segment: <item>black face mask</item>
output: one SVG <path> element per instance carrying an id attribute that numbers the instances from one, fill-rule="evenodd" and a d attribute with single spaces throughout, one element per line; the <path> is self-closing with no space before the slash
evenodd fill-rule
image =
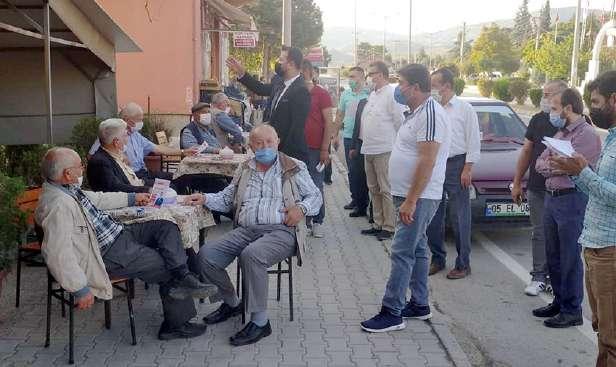
<path id="1" fill-rule="evenodd" d="M 590 116 L 594 124 L 598 127 L 604 129 L 608 129 L 612 127 L 612 125 L 616 123 L 616 120 L 614 120 L 614 108 L 607 104 L 602 108 L 590 108 Z"/>
<path id="2" fill-rule="evenodd" d="M 284 69 L 283 71 L 281 63 L 277 62 L 275 65 L 275 69 L 274 70 L 277 75 L 281 77 L 285 76 L 284 75 Z"/>

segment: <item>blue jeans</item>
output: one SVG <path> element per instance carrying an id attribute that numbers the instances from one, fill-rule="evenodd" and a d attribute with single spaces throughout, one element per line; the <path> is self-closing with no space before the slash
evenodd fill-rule
<path id="1" fill-rule="evenodd" d="M 407 288 L 411 289 L 411 301 L 420 306 L 428 306 L 428 277 L 429 265 L 426 230 L 439 205 L 440 200 L 418 199 L 413 222 L 408 225 L 403 223 L 399 218 L 399 209 L 405 198 L 394 196 L 393 199 L 396 210 L 396 227 L 391 250 L 391 270 L 382 304 L 386 307 L 395 315 L 399 316 L 406 303 Z"/>
<path id="2" fill-rule="evenodd" d="M 443 199 L 434 217 L 427 230 L 428 236 L 428 242 L 432 255 L 432 263 L 442 267 L 446 266 L 446 250 L 444 241 L 445 233 L 445 222 L 446 212 L 449 212 L 455 238 L 458 257 L 456 258 L 455 269 L 464 270 L 470 268 L 471 236 L 471 212 L 469 190 L 462 187 L 461 182 L 461 174 L 465 164 L 465 155 L 458 155 L 447 160 L 445 183 L 443 187 Z"/>
<path id="3" fill-rule="evenodd" d="M 318 172 L 315 167 L 320 163 L 320 149 L 315 149 L 309 148 L 308 161 L 308 170 L 311 177 L 314 183 L 320 191 L 323 198 L 323 202 L 320 208 L 319 212 L 316 216 L 310 217 L 312 219 L 312 223 L 322 224 L 325 214 L 325 200 L 323 191 L 324 177 L 324 171 Z"/>
<path id="4" fill-rule="evenodd" d="M 551 282 L 555 297 L 553 303 L 560 306 L 561 313 L 581 315 L 581 304 L 583 300 L 584 292 L 583 265 L 581 257 L 581 246 L 578 241 L 582 231 L 586 205 L 588 199 L 585 193 L 577 192 L 552 198 L 548 193 L 545 198 L 544 227 L 547 261 Z"/>

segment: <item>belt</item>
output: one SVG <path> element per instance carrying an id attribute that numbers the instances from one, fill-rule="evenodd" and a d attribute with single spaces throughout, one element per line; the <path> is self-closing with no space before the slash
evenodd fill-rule
<path id="1" fill-rule="evenodd" d="M 553 197 L 563 196 L 564 195 L 574 193 L 579 191 L 575 188 L 566 188 L 568 189 L 551 190 L 547 190 L 546 188 L 546 193 Z"/>

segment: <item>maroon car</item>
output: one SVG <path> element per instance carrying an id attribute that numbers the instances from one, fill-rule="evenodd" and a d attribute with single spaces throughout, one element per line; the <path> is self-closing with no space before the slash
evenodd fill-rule
<path id="1" fill-rule="evenodd" d="M 470 192 L 473 223 L 496 223 L 501 222 L 508 223 L 515 222 L 528 223 L 529 208 L 525 201 L 521 206 L 512 202 L 510 188 L 515 172 L 516 166 L 524 141 L 526 126 L 520 118 L 507 103 L 498 100 L 478 98 L 461 98 L 472 105 L 478 117 L 481 133 L 481 159 L 473 168 L 473 184 Z M 526 187 L 526 180 L 522 185 Z"/>

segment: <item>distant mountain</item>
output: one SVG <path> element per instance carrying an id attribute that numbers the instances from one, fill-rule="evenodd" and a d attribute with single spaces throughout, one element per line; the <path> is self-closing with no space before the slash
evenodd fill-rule
<path id="1" fill-rule="evenodd" d="M 353 44 L 354 40 L 352 27 L 326 27 L 322 39 L 322 44 L 326 46 L 332 57 L 332 65 L 349 65 L 353 63 Z M 455 27 L 432 33 L 424 33 L 413 35 L 413 53 L 424 47 L 427 53 L 442 54 L 452 48 L 461 30 L 461 26 Z M 474 40 L 479 35 L 482 28 L 494 23 L 502 27 L 512 27 L 515 20 L 510 19 L 497 20 L 466 26 L 466 40 Z M 396 55 L 406 55 L 408 36 L 390 33 L 386 35 L 388 47 Z M 372 44 L 383 44 L 383 31 L 358 28 L 358 42 L 368 42 Z M 567 22 L 575 16 L 575 7 L 553 8 L 550 15 L 553 23 L 557 14 L 561 22 Z M 537 16 L 539 12 L 535 12 L 532 16 Z M 593 10 L 594 13 L 602 10 Z"/>

